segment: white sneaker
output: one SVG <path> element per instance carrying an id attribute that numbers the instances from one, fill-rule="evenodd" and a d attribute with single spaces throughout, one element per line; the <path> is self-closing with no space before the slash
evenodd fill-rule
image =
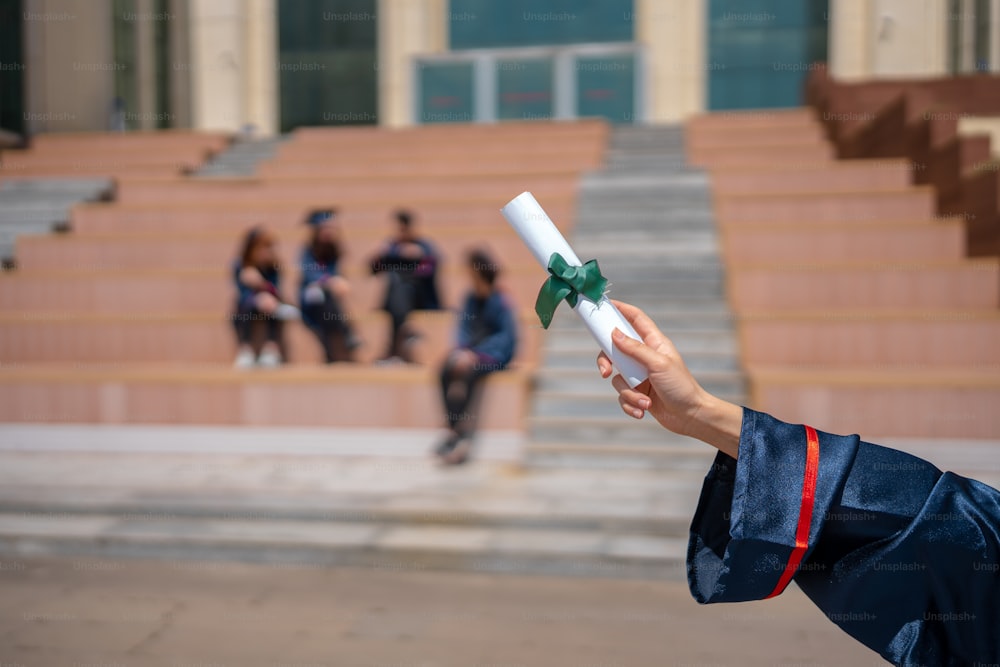
<path id="1" fill-rule="evenodd" d="M 299 309 L 289 304 L 280 304 L 275 310 L 272 316 L 279 320 L 295 320 L 301 318 L 301 313 Z"/>
<path id="2" fill-rule="evenodd" d="M 282 361 L 280 353 L 274 350 L 263 350 L 257 360 L 257 365 L 264 368 L 275 368 L 281 365 Z"/>
<path id="3" fill-rule="evenodd" d="M 241 349 L 238 354 L 234 362 L 234 368 L 242 370 L 252 368 L 256 362 L 255 356 L 252 350 L 248 349 Z"/>

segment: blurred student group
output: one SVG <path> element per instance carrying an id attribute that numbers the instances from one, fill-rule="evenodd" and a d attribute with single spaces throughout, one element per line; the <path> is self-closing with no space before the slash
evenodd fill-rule
<path id="1" fill-rule="evenodd" d="M 299 257 L 297 298 L 287 299 L 282 284 L 283 269 L 277 249 L 278 237 L 265 227 L 252 227 L 245 235 L 232 273 L 237 295 L 232 318 L 238 346 L 234 367 L 241 369 L 277 367 L 289 355 L 283 333 L 285 320 L 301 320 L 315 337 L 327 364 L 356 361 L 356 351 L 365 344 L 352 323 L 351 283 L 338 269 L 348 249 L 334 208 L 310 210 L 305 221 L 312 231 Z M 500 266 L 487 250 L 471 247 L 464 256 L 469 288 L 458 313 L 454 349 L 448 354 L 440 370 L 441 393 L 449 434 L 435 452 L 448 464 L 464 463 L 468 456 L 469 442 L 475 424 L 473 404 L 479 397 L 480 381 L 492 372 L 505 369 L 515 355 L 517 336 L 516 318 L 509 301 L 495 285 Z M 373 275 L 383 276 L 386 284 L 382 308 L 389 316 L 388 347 L 375 363 L 417 363 L 414 348 L 422 334 L 408 319 L 414 310 L 440 310 L 444 306 L 437 287 L 439 265 L 442 259 L 431 241 L 417 233 L 413 213 L 400 209 L 393 213 L 395 233 L 367 262 Z"/>

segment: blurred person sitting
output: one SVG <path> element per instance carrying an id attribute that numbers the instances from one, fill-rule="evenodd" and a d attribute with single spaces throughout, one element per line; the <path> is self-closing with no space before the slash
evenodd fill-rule
<path id="1" fill-rule="evenodd" d="M 338 271 L 338 265 L 343 253 L 340 227 L 336 220 L 337 211 L 333 208 L 312 211 L 306 219 L 312 230 L 311 239 L 302 251 L 300 260 L 301 278 L 299 297 L 303 321 L 316 336 L 324 351 L 326 363 L 353 360 L 353 352 L 361 344 L 351 326 L 345 307 L 350 288 L 348 282 Z"/>
<path id="2" fill-rule="evenodd" d="M 437 310 L 441 307 L 436 284 L 436 275 L 439 258 L 432 244 L 414 233 L 412 213 L 401 209 L 394 214 L 397 227 L 396 236 L 385 244 L 371 262 L 372 274 L 384 273 L 387 277 L 387 288 L 383 306 L 392 318 L 388 350 L 383 360 L 388 361 L 398 360 L 413 362 L 413 345 L 417 336 L 406 321 L 412 310 Z"/>
<path id="3" fill-rule="evenodd" d="M 472 287 L 458 316 L 456 347 L 447 357 L 440 372 L 441 389 L 449 433 L 435 452 L 445 463 L 453 465 L 464 463 L 468 458 L 475 427 L 482 382 L 489 374 L 506 368 L 515 354 L 517 339 L 515 315 L 506 298 L 495 284 L 499 271 L 498 266 L 488 253 L 474 249 L 466 256 Z"/>
<path id="4" fill-rule="evenodd" d="M 280 296 L 280 270 L 276 249 L 276 240 L 270 232 L 260 227 L 255 227 L 246 233 L 239 258 L 233 264 L 233 278 L 238 293 L 233 320 L 239 347 L 234 366 L 243 369 L 258 365 L 262 367 L 274 367 L 283 363 L 282 321 L 299 318 L 300 314 L 297 308 L 283 301 Z M 255 344 L 256 325 L 263 325 L 265 341 L 259 346 Z"/>

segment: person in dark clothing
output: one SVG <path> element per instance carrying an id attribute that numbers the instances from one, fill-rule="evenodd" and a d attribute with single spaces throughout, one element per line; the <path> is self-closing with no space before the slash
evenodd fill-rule
<path id="1" fill-rule="evenodd" d="M 234 366 L 238 368 L 248 368 L 257 365 L 264 367 L 273 367 L 282 364 L 282 321 L 299 318 L 298 308 L 284 302 L 280 295 L 280 271 L 276 250 L 276 240 L 272 234 L 263 228 L 257 227 L 250 230 L 244 238 L 239 258 L 233 263 L 232 274 L 237 293 L 233 322 L 239 347 Z M 255 343 L 255 333 L 259 328 L 263 324 L 264 340 L 260 346 Z"/>
<path id="2" fill-rule="evenodd" d="M 447 464 L 459 464 L 465 462 L 469 455 L 483 379 L 493 372 L 505 369 L 515 354 L 517 341 L 515 316 L 505 297 L 495 286 L 499 267 L 488 254 L 475 249 L 468 256 L 468 265 L 472 283 L 472 287 L 458 316 L 456 348 L 449 354 L 440 371 L 441 389 L 449 433 L 435 452 Z"/>
<path id="3" fill-rule="evenodd" d="M 415 235 L 413 228 L 413 216 L 408 211 L 400 210 L 395 213 L 397 233 L 372 260 L 370 265 L 373 274 L 387 274 L 387 288 L 383 306 L 391 318 L 390 342 L 384 360 L 395 360 L 412 361 L 412 345 L 417 334 L 405 322 L 412 310 L 437 310 L 441 307 L 436 284 L 436 275 L 439 258 L 432 244 L 428 241 Z"/>
<path id="4" fill-rule="evenodd" d="M 648 412 L 667 430 L 699 439 L 720 450 L 705 480 L 689 533 L 687 571 L 689 590 L 700 604 L 770 599 L 782 594 L 793 581 L 833 623 L 891 663 L 907 667 L 994 665 L 1000 661 L 1000 490 L 941 469 L 918 457 L 861 440 L 858 435 L 836 435 L 801 424 L 787 424 L 769 415 L 732 404 L 705 391 L 691 375 L 671 342 L 641 310 L 626 303 L 614 302 L 643 340 L 633 340 L 616 329 L 611 338 L 616 348 L 648 369 L 648 379 L 633 389 L 620 374 L 612 378 L 623 412 L 639 420 Z M 602 378 L 614 374 L 612 362 L 603 351 L 597 359 Z"/>
<path id="5" fill-rule="evenodd" d="M 303 321 L 316 336 L 323 348 L 327 363 L 353 360 L 353 352 L 361 344 L 353 330 L 344 306 L 349 292 L 349 285 L 346 279 L 339 274 L 338 267 L 342 254 L 342 246 L 335 208 L 312 211 L 307 218 L 307 223 L 313 228 L 310 242 L 303 248 L 300 259 L 301 277 L 299 297 Z"/>

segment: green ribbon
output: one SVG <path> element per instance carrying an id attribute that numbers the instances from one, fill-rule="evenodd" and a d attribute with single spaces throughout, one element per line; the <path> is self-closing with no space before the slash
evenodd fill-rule
<path id="1" fill-rule="evenodd" d="M 541 287 L 534 307 L 543 327 L 547 329 L 553 318 L 556 309 L 561 301 L 565 300 L 572 307 L 576 307 L 580 295 L 597 304 L 603 297 L 608 281 L 602 276 L 596 260 L 591 260 L 580 266 L 570 266 L 559 253 L 554 253 L 550 256 L 547 268 L 550 276 Z"/>

